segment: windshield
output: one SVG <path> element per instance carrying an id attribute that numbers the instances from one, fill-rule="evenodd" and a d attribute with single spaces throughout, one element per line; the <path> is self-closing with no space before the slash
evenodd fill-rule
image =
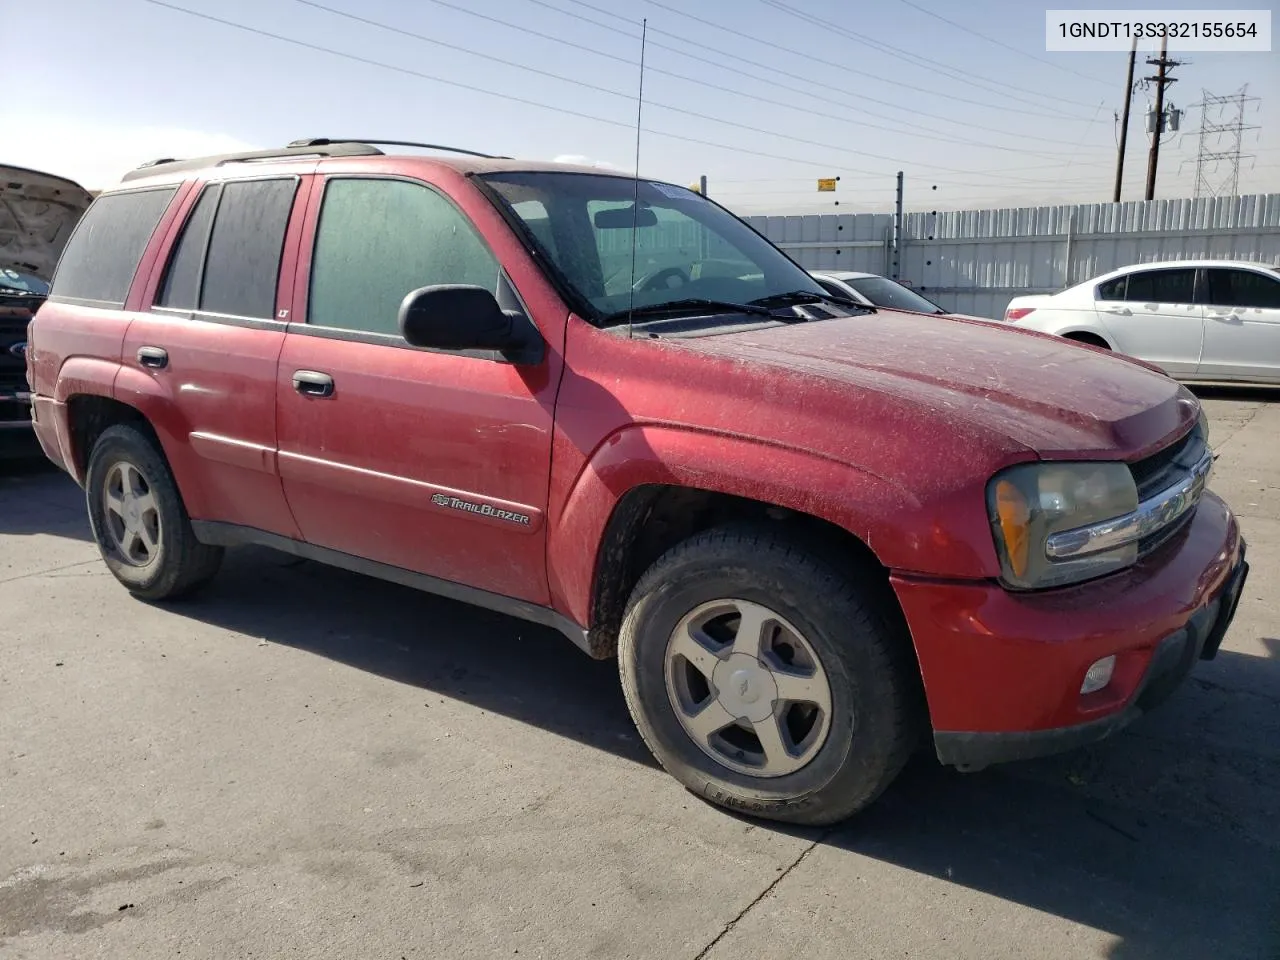
<path id="1" fill-rule="evenodd" d="M 5 268 L 0 268 L 0 289 L 44 296 L 48 294 L 49 290 L 48 284 L 33 275 L 20 272 Z"/>
<path id="2" fill-rule="evenodd" d="M 943 308 L 895 281 L 882 277 L 865 277 L 846 280 L 847 285 L 856 290 L 877 306 L 893 309 L 897 309 L 927 313 L 946 313 Z"/>
<path id="3" fill-rule="evenodd" d="M 498 193 L 535 237 L 538 245 L 579 299 L 594 308 L 596 319 L 608 322 L 631 307 L 642 308 L 680 301 L 701 300 L 743 304 L 784 294 L 809 293 L 823 299 L 827 294 L 814 280 L 747 225 L 692 190 L 644 180 L 639 183 L 639 210 L 633 210 L 637 185 L 634 179 L 616 176 L 552 172 L 494 173 L 480 178 Z M 635 222 L 634 285 L 632 258 L 633 218 Z"/>

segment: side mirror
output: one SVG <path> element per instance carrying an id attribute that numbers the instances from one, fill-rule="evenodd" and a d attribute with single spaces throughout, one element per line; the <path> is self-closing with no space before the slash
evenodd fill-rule
<path id="1" fill-rule="evenodd" d="M 411 291 L 402 301 L 398 315 L 399 329 L 406 342 L 413 346 L 451 350 L 482 349 L 502 350 L 520 345 L 515 334 L 513 318 L 503 311 L 493 293 L 479 286 L 459 285 L 433 285 Z"/>

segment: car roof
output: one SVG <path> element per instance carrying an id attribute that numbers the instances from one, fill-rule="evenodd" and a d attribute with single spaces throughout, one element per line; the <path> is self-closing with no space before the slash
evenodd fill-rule
<path id="1" fill-rule="evenodd" d="M 1131 264 L 1116 268 L 1085 283 L 1091 283 L 1110 277 L 1140 270 L 1190 268 L 1245 268 L 1275 270 L 1280 269 L 1275 265 L 1260 261 L 1231 260 L 1221 259 L 1204 258 L 1200 259 L 1154 261 Z"/>

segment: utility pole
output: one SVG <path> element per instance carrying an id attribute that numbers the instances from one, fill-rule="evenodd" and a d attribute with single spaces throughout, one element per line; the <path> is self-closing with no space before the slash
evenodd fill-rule
<path id="1" fill-rule="evenodd" d="M 1159 155 L 1160 141 L 1161 135 L 1164 131 L 1164 91 L 1166 86 L 1177 81 L 1167 75 L 1168 68 L 1180 65 L 1180 61 L 1168 60 L 1167 55 L 1167 35 L 1161 41 L 1160 57 L 1145 61 L 1150 65 L 1157 66 L 1157 76 L 1146 78 L 1156 84 L 1155 120 L 1149 156 L 1145 196 L 1146 200 L 1153 200 Z"/>
<path id="2" fill-rule="evenodd" d="M 1117 160 L 1117 165 L 1114 189 L 1113 202 L 1120 203 L 1123 176 L 1123 172 L 1128 130 L 1130 121 L 1130 110 L 1133 91 L 1133 78 L 1136 60 L 1137 38 L 1135 34 L 1128 60 Z"/>
<path id="3" fill-rule="evenodd" d="M 903 171 L 898 171 L 896 179 L 896 196 L 895 215 L 893 231 L 893 250 L 891 278 L 898 281 L 900 275 L 900 266 L 902 249 L 904 184 L 904 175 Z"/>
<path id="4" fill-rule="evenodd" d="M 705 174 L 700 177 L 700 194 L 705 197 L 707 194 L 707 178 Z"/>

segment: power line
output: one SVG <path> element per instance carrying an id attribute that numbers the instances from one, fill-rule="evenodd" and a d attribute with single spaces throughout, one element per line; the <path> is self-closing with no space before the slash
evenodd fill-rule
<path id="1" fill-rule="evenodd" d="M 880 74 L 859 70 L 842 63 L 817 57 L 811 52 L 784 46 L 693 15 L 655 0 L 647 0 L 653 5 L 679 16 L 698 22 L 727 33 L 803 59 L 807 62 L 819 63 L 856 76 L 865 77 L 881 83 L 889 83 L 898 88 L 918 92 L 934 98 L 943 98 L 986 108 L 1041 117 L 1045 117 L 1044 106 L 998 89 L 990 90 L 1000 95 L 1039 108 L 1034 112 L 966 98 L 954 94 L 932 90 L 896 80 L 891 81 Z M 665 36 L 673 38 L 697 48 L 708 49 L 742 63 L 747 63 L 772 72 L 778 72 L 774 66 L 744 59 L 739 52 L 725 50 L 689 40 L 682 35 L 659 30 L 653 30 Z M 630 19 L 582 0 L 565 0 L 570 3 L 630 23 Z M 610 29 L 607 25 L 562 10 L 543 0 L 527 0 L 538 5 L 572 16 L 577 16 L 587 22 Z M 1083 121 L 1088 118 L 1054 114 L 1057 118 Z M 721 69 L 731 69 L 725 64 L 714 64 Z M 772 5 L 771 0 L 761 0 Z"/>
<path id="2" fill-rule="evenodd" d="M 1024 49 L 1009 44 L 973 29 L 926 8 L 910 0 L 898 0 L 903 4 L 966 33 L 984 40 L 1032 60 L 1042 63 L 1080 78 L 1102 84 L 1106 84 L 1100 78 L 1073 70 L 1044 57 L 1037 56 L 1028 52 Z"/>
<path id="3" fill-rule="evenodd" d="M 317 7 L 340 16 L 398 34 L 497 63 L 630 101 L 635 99 L 632 95 L 547 71 L 422 35 L 366 18 L 325 7 L 311 0 L 297 0 L 310 6 Z M 673 105 L 651 100 L 650 106 L 706 121 L 765 135 L 783 137 L 798 143 L 898 164 L 907 162 L 900 158 L 863 151 L 849 150 L 838 145 L 804 138 L 691 110 Z M 959 172 L 954 168 L 924 164 L 920 165 L 951 172 Z"/>
<path id="4" fill-rule="evenodd" d="M 520 103 L 615 126 L 631 126 L 622 122 L 487 89 L 310 43 L 159 0 L 143 0 L 148 3 L 202 19 L 306 48 L 377 67 Z M 853 155 L 883 160 L 896 164 L 905 163 L 899 158 L 848 150 L 838 146 L 817 141 L 803 140 L 763 128 L 721 119 L 670 105 L 651 102 L 653 106 L 766 135 L 781 136 L 804 143 Z M 652 129 L 648 132 L 659 136 L 768 158 L 828 167 L 841 165 L 768 153 Z M 629 95 L 568 78 L 468 50 L 470 54 L 520 68 L 630 100 Z M 930 164 L 916 164 L 920 167 L 958 173 L 971 173 L 957 168 L 948 168 Z M 848 168 L 851 172 L 866 173 L 874 176 L 885 175 L 875 171 Z M 423 37 L 417 37 L 447 46 L 455 46 Z"/>
<path id="5" fill-rule="evenodd" d="M 786 102 L 749 93 L 647 65 L 646 72 L 656 73 L 703 86 L 746 99 L 782 107 L 794 112 L 804 113 L 861 128 L 874 129 L 934 141 L 988 147 L 992 146 L 991 142 L 952 136 L 936 130 L 889 127 L 798 106 Z M 352 13 L 312 0 L 295 0 L 302 4 L 327 13 L 442 47 L 493 61 L 608 94 L 631 97 L 630 95 L 474 50 Z M 528 34 L 590 52 L 607 59 L 636 67 L 635 61 L 536 31 L 505 24 Z M 504 23 L 497 19 L 442 0 L 427 0 L 432 3 L 492 22 Z M 1001 148 L 1034 156 L 1054 156 L 1050 153 L 1015 148 Z M 1033 137 L 1021 137 L 1069 146 L 1072 141 Z M 884 116 L 854 107 L 849 108 L 873 116 Z M 657 106 L 665 106 L 678 112 L 690 111 L 653 102 Z M 706 115 L 690 113 L 700 119 L 706 119 Z M 1007 136 L 1021 136 L 1012 132 Z"/>
<path id="6" fill-rule="evenodd" d="M 851 104 L 844 100 L 837 100 L 780 82 L 775 76 L 786 76 L 822 90 L 844 93 L 843 89 L 793 73 L 787 73 L 770 64 L 744 58 L 739 51 L 729 51 L 703 43 L 697 43 L 677 34 L 668 33 L 657 28 L 650 28 L 650 32 L 668 36 L 694 47 L 727 57 L 728 61 L 711 60 L 656 41 L 649 41 L 650 45 L 714 68 L 719 72 L 734 73 L 757 82 L 762 82 L 762 74 L 733 66 L 734 62 L 776 75 L 767 81 L 770 85 L 791 91 L 810 99 L 815 99 L 882 119 L 894 119 Z M 625 30 L 583 15 L 564 10 L 545 0 L 527 0 L 525 1 L 571 18 L 632 39 L 634 35 Z M 967 125 L 951 117 L 860 94 L 862 100 L 886 106 L 898 111 L 958 125 Z M 874 79 L 883 79 L 874 74 L 865 74 L 843 65 L 815 58 L 810 55 L 780 47 L 785 52 L 797 53 L 808 59 L 859 75 L 870 76 Z M 629 23 L 635 23 L 625 17 L 578 0 L 565 0 Z M 978 105 L 1041 117 L 1043 112 L 1025 111 L 978 103 Z M 1023 137 L 1020 133 L 989 128 L 989 132 L 1004 136 Z M 1067 141 L 1030 136 L 1023 138 L 1066 145 Z M 703 85 L 712 86 L 704 81 L 692 80 Z M 434 3 L 443 3 L 443 0 L 428 0 Z M 964 102 L 976 103 L 959 98 Z"/>
<path id="7" fill-rule="evenodd" d="M 1043 106 L 1025 98 L 1012 94 L 1001 88 L 999 82 L 968 71 L 942 64 L 909 51 L 857 33 L 839 25 L 807 13 L 779 0 L 759 0 L 766 5 L 809 23 L 837 33 L 847 38 L 877 50 L 904 58 L 963 83 L 1021 102 L 1028 103 L 1043 110 Z M 1081 106 L 1078 101 L 1056 95 L 1027 91 L 1040 98 Z M 1071 119 L 1084 119 L 1079 116 Z"/>
<path id="8" fill-rule="evenodd" d="M 497 98 L 507 102 L 512 102 L 630 130 L 635 128 L 632 123 L 598 116 L 533 100 L 508 93 L 504 93 L 345 52 L 175 5 L 161 0 L 143 0 L 143 2 L 252 34 L 359 63 Z M 735 145 L 686 136 L 652 128 L 645 128 L 649 135 L 726 150 L 741 155 L 746 155 L 828 169 L 841 166 L 830 161 L 804 157 L 796 157 L 760 151 Z M 889 176 L 883 172 L 846 168 L 855 173 L 865 173 L 872 176 Z"/>

